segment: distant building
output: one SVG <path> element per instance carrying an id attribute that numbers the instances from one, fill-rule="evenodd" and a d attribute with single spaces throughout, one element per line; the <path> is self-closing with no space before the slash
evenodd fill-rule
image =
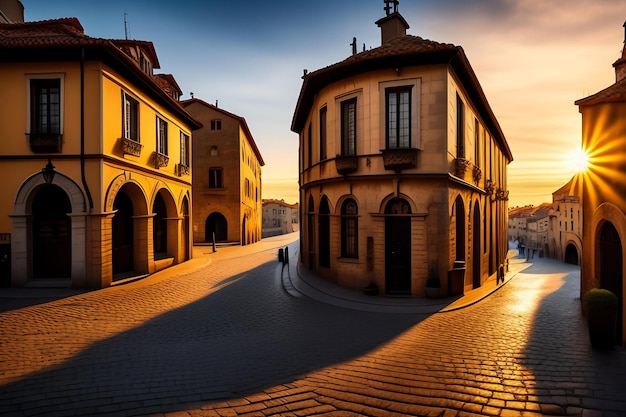
<path id="1" fill-rule="evenodd" d="M 626 276 L 626 197 L 626 157 L 625 152 L 626 122 L 626 56 L 626 37 L 621 57 L 614 63 L 616 82 L 607 88 L 593 95 L 576 101 L 582 116 L 582 147 L 591 157 L 591 165 L 584 174 L 580 183 L 582 195 L 583 219 L 583 257 L 581 275 L 581 295 L 590 289 L 596 287 L 607 289 L 615 293 L 619 301 L 619 319 L 616 341 L 620 344 L 626 343 L 626 313 L 624 305 L 626 287 L 624 283 Z"/>
<path id="2" fill-rule="evenodd" d="M 267 237 L 291 233 L 299 231 L 299 203 L 291 204 L 285 203 L 285 201 L 272 199 L 273 200 L 263 200 L 263 238 Z"/>
<path id="3" fill-rule="evenodd" d="M 201 125 L 161 88 L 152 70 L 161 68 L 152 42 L 90 38 L 75 17 L 34 22 L 0 24 L 0 137 L 0 173 L 2 177 L 0 209 L 0 258 L 7 259 L 2 269 L 10 272 L 10 286 L 59 285 L 86 288 L 102 288 L 121 278 L 150 273 L 190 259 L 191 170 L 190 161 L 191 133 Z"/>
<path id="4" fill-rule="evenodd" d="M 193 153 L 193 162 L 195 167 L 193 175 L 193 241 L 197 243 L 210 242 L 236 242 L 244 245 L 256 242 L 262 238 L 261 171 L 264 162 L 245 119 L 218 107 L 196 98 L 181 101 L 182 106 L 204 126 L 194 132 Z"/>
<path id="5" fill-rule="evenodd" d="M 301 262 L 321 276 L 342 286 L 359 289 L 376 285 L 382 294 L 424 297 L 428 277 L 439 278 L 443 293 L 459 293 L 481 286 L 507 260 L 507 166 L 513 158 L 504 135 L 462 48 L 407 35 L 408 24 L 397 10 L 398 2 L 387 2 L 386 16 L 376 22 L 381 30 L 382 46 L 358 53 L 353 41 L 353 55 L 340 62 L 304 75 L 291 129 L 299 135 L 300 151 Z"/>
<path id="6" fill-rule="evenodd" d="M 575 193 L 573 187 L 573 180 L 572 180 L 553 193 L 553 199 L 552 208 L 550 211 L 550 223 L 548 237 L 548 257 L 576 265 L 580 265 L 582 250 L 582 208 L 580 203 L 580 199 Z"/>

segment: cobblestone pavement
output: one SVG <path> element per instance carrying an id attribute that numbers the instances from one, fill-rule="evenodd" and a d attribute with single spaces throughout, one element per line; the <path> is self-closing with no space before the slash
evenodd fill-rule
<path id="1" fill-rule="evenodd" d="M 204 254 L 210 265 L 198 270 L 181 271 L 178 275 L 156 274 L 143 280 L 0 313 L 0 416 L 121 416 L 144 415 L 175 417 L 200 416 L 271 415 L 471 416 L 476 415 L 529 416 L 566 414 L 588 416 L 626 416 L 626 351 L 621 348 L 601 354 L 590 349 L 578 298 L 579 274 L 576 268 L 540 258 L 487 298 L 463 309 L 438 314 L 376 313 L 343 308 L 288 294 L 283 287 L 275 249 L 288 244 L 293 257 L 298 250 L 292 235 L 244 247 L 218 249 L 217 254 Z"/>

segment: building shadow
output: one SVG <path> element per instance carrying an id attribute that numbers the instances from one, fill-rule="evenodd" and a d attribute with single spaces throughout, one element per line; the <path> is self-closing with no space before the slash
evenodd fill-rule
<path id="1" fill-rule="evenodd" d="M 53 412 L 57 415 L 140 415 L 198 408 L 207 403 L 242 396 L 291 381 L 301 375 L 360 356 L 402 333 L 426 317 L 400 314 L 380 314 L 343 309 L 309 300 L 290 297 L 284 290 L 276 272 L 277 263 L 269 262 L 255 269 L 222 281 L 218 290 L 197 301 L 160 315 L 132 329 L 95 343 L 66 362 L 51 365 L 45 370 L 25 376 L 20 380 L 0 387 L 0 411 L 13 416 L 41 415 Z M 125 305 L 120 305 L 115 314 L 125 315 Z M 42 355 L 50 347 L 41 346 Z"/>

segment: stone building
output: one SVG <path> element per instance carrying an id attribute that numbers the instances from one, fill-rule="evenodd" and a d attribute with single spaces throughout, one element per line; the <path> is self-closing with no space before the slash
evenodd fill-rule
<path id="1" fill-rule="evenodd" d="M 621 57 L 614 63 L 616 82 L 598 93 L 575 101 L 582 116 L 582 147 L 590 157 L 590 165 L 584 173 L 580 182 L 582 196 L 583 224 L 583 255 L 581 273 L 581 295 L 590 289 L 596 287 L 608 289 L 617 295 L 619 303 L 617 342 L 622 345 L 626 340 L 626 314 L 624 303 L 626 287 L 624 283 L 626 275 L 626 202 L 626 159 L 624 143 L 626 135 L 626 59 L 626 37 Z"/>
<path id="2" fill-rule="evenodd" d="M 289 204 L 282 200 L 269 199 L 262 202 L 263 208 L 263 238 L 267 237 L 291 233 L 299 231 L 299 225 L 298 221 L 299 217 L 299 203 Z"/>
<path id="3" fill-rule="evenodd" d="M 553 193 L 552 209 L 550 211 L 550 221 L 548 237 L 548 257 L 576 265 L 580 265 L 582 250 L 582 209 L 579 196 L 574 194 L 573 179 L 558 190 Z"/>
<path id="4" fill-rule="evenodd" d="M 11 286 L 58 285 L 100 289 L 123 277 L 148 274 L 189 259 L 191 243 L 189 216 L 191 208 L 191 176 L 190 155 L 192 130 L 201 125 L 155 82 L 154 69 L 161 68 L 153 44 L 146 41 L 113 40 L 88 37 L 76 17 L 36 22 L 0 23 L 0 173 L 3 179 L 1 187 L 3 198 L 0 202 L 0 235 L 7 260 Z"/>
<path id="5" fill-rule="evenodd" d="M 193 241 L 197 243 L 212 242 L 215 236 L 215 242 L 236 242 L 243 245 L 256 242 L 262 238 L 261 168 L 264 162 L 245 119 L 200 99 L 193 98 L 181 102 L 185 109 L 202 123 L 202 128 L 194 131 L 193 154 L 194 171 L 193 178 Z"/>
<path id="6" fill-rule="evenodd" d="M 439 278 L 442 293 L 459 293 L 481 286 L 507 260 L 507 166 L 513 158 L 505 137 L 461 46 L 435 42 L 407 34 L 408 24 L 398 11 L 398 1 L 386 1 L 386 15 L 375 23 L 381 28 L 382 46 L 358 53 L 353 46 L 353 55 L 340 62 L 304 75 L 292 122 L 292 130 L 299 135 L 300 151 L 301 263 L 325 278 L 342 286 L 358 289 L 375 286 L 382 294 L 424 297 L 427 278 Z"/>

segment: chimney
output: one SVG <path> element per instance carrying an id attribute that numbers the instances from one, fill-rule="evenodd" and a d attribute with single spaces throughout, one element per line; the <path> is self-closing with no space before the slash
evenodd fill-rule
<path id="1" fill-rule="evenodd" d="M 623 26 L 625 29 L 624 46 L 622 52 L 622 57 L 616 61 L 613 65 L 615 69 L 616 77 L 616 83 L 621 81 L 626 78 L 626 21 Z"/>
<path id="2" fill-rule="evenodd" d="M 381 29 L 381 44 L 385 44 L 390 40 L 400 36 L 405 36 L 409 26 L 405 19 L 400 14 L 398 11 L 399 0 L 384 0 L 386 5 L 384 9 L 387 15 L 383 18 L 378 20 L 376 23 Z"/>

